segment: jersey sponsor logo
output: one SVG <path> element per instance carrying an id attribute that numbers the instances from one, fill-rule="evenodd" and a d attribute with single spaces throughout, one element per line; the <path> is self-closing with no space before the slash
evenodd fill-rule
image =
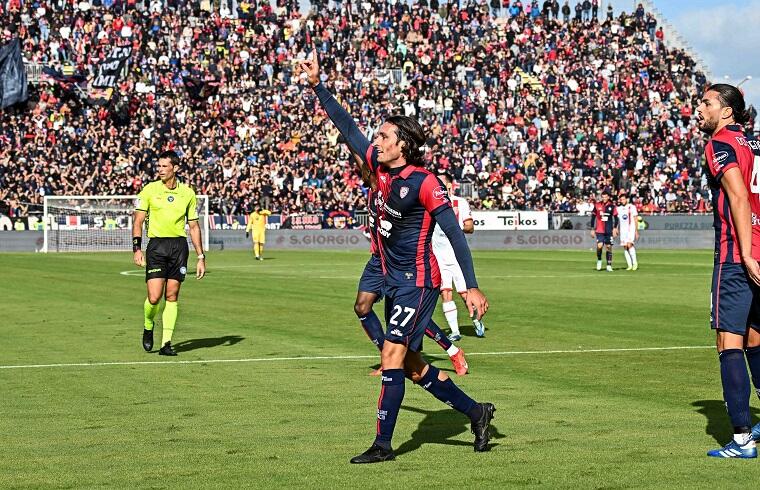
<path id="1" fill-rule="evenodd" d="M 406 197 L 407 196 L 409 192 L 409 188 L 405 186 L 403 187 L 401 187 L 400 190 L 399 194 L 402 199 Z"/>
<path id="2" fill-rule="evenodd" d="M 443 186 L 440 186 L 433 190 L 433 196 L 435 199 L 442 200 L 446 200 L 447 195 L 447 191 L 446 190 Z"/>
<path id="3" fill-rule="evenodd" d="M 174 200 L 174 196 L 170 195 L 167 197 L 167 201 L 169 202 L 173 202 Z"/>
<path id="4" fill-rule="evenodd" d="M 751 222 L 752 226 L 760 226 L 760 217 L 754 213 L 752 213 L 751 216 Z"/>
<path id="5" fill-rule="evenodd" d="M 399 220 L 402 216 L 400 212 L 392 208 L 386 203 L 383 208 L 390 214 L 394 217 L 399 218 Z"/>
<path id="6" fill-rule="evenodd" d="M 729 155 L 727 151 L 722 151 L 715 153 L 713 159 L 713 164 L 717 169 L 729 156 Z"/>
<path id="7" fill-rule="evenodd" d="M 387 238 L 391 236 L 392 223 L 389 222 L 385 220 L 381 219 L 380 222 L 380 226 L 379 230 L 378 230 L 381 235 Z"/>

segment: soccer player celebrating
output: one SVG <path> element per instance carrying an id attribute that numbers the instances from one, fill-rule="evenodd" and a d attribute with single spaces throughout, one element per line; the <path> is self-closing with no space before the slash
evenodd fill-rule
<path id="1" fill-rule="evenodd" d="M 736 87 L 726 84 L 716 84 L 708 88 L 697 108 L 698 128 L 711 137 L 704 148 L 715 218 L 715 248 L 711 298 L 711 327 L 717 331 L 717 345 L 724 399 L 734 430 L 734 439 L 722 448 L 708 451 L 708 456 L 727 458 L 757 458 L 756 440 L 760 440 L 760 423 L 751 430 L 750 403 L 750 382 L 745 361 L 749 365 L 755 388 L 760 389 L 760 317 L 757 284 L 760 284 L 760 267 L 757 261 L 760 257 L 760 183 L 757 178 L 760 171 L 760 142 L 743 132 L 742 127 L 749 119 L 742 94 Z"/>
<path id="2" fill-rule="evenodd" d="M 475 437 L 474 447 L 476 451 L 489 451 L 489 428 L 495 407 L 489 403 L 478 403 L 457 387 L 447 375 L 426 362 L 420 353 L 424 327 L 429 325 L 437 302 L 440 273 L 431 248 L 431 237 L 434 223 L 438 223 L 450 240 L 466 279 L 468 291 L 467 307 L 481 317 L 488 309 L 487 299 L 477 287 L 471 255 L 463 232 L 459 227 L 445 189 L 434 175 L 422 167 L 422 152 L 420 148 L 425 142 L 425 132 L 416 120 L 403 116 L 390 116 L 381 126 L 371 144 L 361 132 L 354 121 L 321 83 L 317 55 L 314 49 L 309 58 L 299 63 L 322 106 L 354 152 L 360 156 L 377 178 L 378 243 L 385 279 L 385 305 L 387 330 L 382 352 L 382 387 L 377 409 L 377 432 L 375 441 L 367 451 L 351 459 L 351 463 L 374 463 L 394 459 L 391 440 L 405 391 L 405 376 L 420 385 L 440 400 L 469 417 Z"/>
<path id="3" fill-rule="evenodd" d="M 368 204 L 370 244 L 371 256 L 366 265 L 360 279 L 354 309 L 367 335 L 375 346 L 382 352 L 385 339 L 385 334 L 379 319 L 373 310 L 373 305 L 382 299 L 385 293 L 385 281 L 377 241 L 377 228 L 378 218 L 376 200 L 374 195 L 377 190 L 376 180 L 367 167 L 362 164 L 361 157 L 354 153 L 354 157 L 365 185 L 368 189 Z M 435 322 L 431 320 L 430 324 L 425 328 L 425 334 L 436 342 L 440 347 L 446 351 L 454 367 L 457 374 L 461 376 L 467 374 L 468 367 L 463 350 L 453 344 Z M 371 376 L 378 376 L 382 373 L 382 369 L 378 369 L 371 372 Z"/>
<path id="4" fill-rule="evenodd" d="M 597 201 L 594 205 L 591 221 L 591 236 L 596 238 L 597 251 L 596 249 L 597 259 L 596 270 L 601 270 L 602 266 L 602 261 L 601 256 L 603 247 L 606 247 L 606 260 L 607 264 L 606 269 L 609 273 L 613 271 L 612 264 L 612 241 L 613 237 L 617 237 L 619 223 L 617 213 L 617 209 L 610 199 L 610 192 L 605 188 L 601 194 L 602 198 L 601 202 Z"/>
<path id="5" fill-rule="evenodd" d="M 617 214 L 619 219 L 620 237 L 620 243 L 624 248 L 624 253 L 627 264 L 627 270 L 638 270 L 638 265 L 636 251 L 633 243 L 639 239 L 638 220 L 638 212 L 635 206 L 628 201 L 628 195 L 622 194 L 619 198 L 620 204 L 617 208 Z"/>
<path id="6" fill-rule="evenodd" d="M 263 210 L 259 204 L 256 204 L 253 212 L 249 216 L 249 220 L 246 229 L 246 238 L 250 237 L 248 232 L 252 232 L 252 236 L 253 248 L 256 260 L 263 260 L 263 252 L 265 241 L 265 236 L 267 217 L 272 213 L 268 210 Z"/>
<path id="7" fill-rule="evenodd" d="M 453 291 L 452 286 L 456 287 L 458 293 L 466 301 L 467 290 L 463 274 L 457 261 L 452 247 L 448 239 L 437 223 L 432 237 L 433 251 L 439 265 L 441 277 L 441 295 L 443 312 L 451 331 L 450 340 L 457 341 L 461 339 L 461 334 L 459 328 L 457 307 L 453 299 Z M 439 175 L 446 188 L 459 225 L 465 233 L 470 234 L 474 232 L 474 223 L 470 207 L 466 199 L 454 196 L 452 191 L 453 177 L 449 174 L 444 173 Z M 477 337 L 485 337 L 485 327 L 482 321 L 473 316 L 472 320 Z"/>
<path id="8" fill-rule="evenodd" d="M 196 272 L 197 280 L 205 276 L 205 261 L 198 218 L 195 192 L 188 185 L 178 182 L 176 174 L 179 168 L 180 159 L 174 151 L 167 151 L 160 155 L 157 162 L 158 180 L 147 184 L 139 194 L 133 220 L 133 259 L 135 264 L 146 268 L 147 297 L 144 304 L 144 328 L 142 344 L 146 351 L 152 351 L 154 319 L 159 309 L 158 303 L 163 295 L 166 299 L 162 317 L 163 325 L 161 355 L 173 356 L 177 355 L 171 345 L 171 341 L 176 322 L 178 309 L 177 303 L 181 284 L 184 280 L 187 271 L 188 247 L 185 226 L 187 220 L 193 245 L 198 257 Z M 145 256 L 141 249 L 143 226 L 148 217 L 147 233 L 149 240 Z"/>

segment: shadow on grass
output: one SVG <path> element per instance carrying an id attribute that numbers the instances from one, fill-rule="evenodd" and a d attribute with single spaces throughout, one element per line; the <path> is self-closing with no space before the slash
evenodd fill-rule
<path id="1" fill-rule="evenodd" d="M 455 410 L 449 408 L 435 411 L 420 409 L 408 406 L 402 406 L 402 410 L 426 415 L 412 434 L 411 438 L 403 443 L 394 451 L 396 455 L 400 455 L 417 450 L 424 444 L 437 444 L 461 446 L 472 448 L 472 442 L 451 439 L 461 434 L 470 431 L 468 418 Z M 492 423 L 491 428 L 491 440 L 505 438 Z M 488 445 L 492 448 L 498 445 L 492 442 Z"/>
<path id="2" fill-rule="evenodd" d="M 696 411 L 706 417 L 707 421 L 705 433 L 711 436 L 720 444 L 724 444 L 732 438 L 733 434 L 733 429 L 723 400 L 700 400 L 692 403 L 692 406 L 696 407 Z M 753 425 L 757 420 L 760 416 L 760 410 L 751 407 L 750 410 L 753 417 Z"/>
<path id="3" fill-rule="evenodd" d="M 182 341 L 173 346 L 177 352 L 184 352 L 204 348 L 211 348 L 223 346 L 229 346 L 234 345 L 244 340 L 244 337 L 236 335 L 229 335 L 221 337 L 213 338 L 194 339 Z"/>

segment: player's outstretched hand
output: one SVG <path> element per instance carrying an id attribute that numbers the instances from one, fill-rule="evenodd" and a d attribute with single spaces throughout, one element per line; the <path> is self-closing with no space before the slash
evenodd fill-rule
<path id="1" fill-rule="evenodd" d="M 137 250 L 139 251 L 134 252 L 133 260 L 135 264 L 136 265 L 140 267 L 145 267 L 145 259 L 142 250 Z"/>
<path id="2" fill-rule="evenodd" d="M 299 68 L 307 75 L 308 83 L 312 86 L 317 86 L 320 82 L 320 72 L 318 56 L 316 49 L 312 47 L 312 50 L 308 58 L 299 62 Z"/>
<path id="3" fill-rule="evenodd" d="M 743 261 L 748 273 L 750 278 L 756 285 L 760 286 L 760 265 L 755 259 L 750 258 Z"/>
<path id="4" fill-rule="evenodd" d="M 197 263 L 196 270 L 196 278 L 199 280 L 203 278 L 204 277 L 206 272 L 205 259 L 199 259 Z"/>
<path id="5" fill-rule="evenodd" d="M 489 306 L 487 299 L 483 293 L 477 288 L 472 288 L 467 291 L 466 303 L 470 317 L 480 320 L 487 311 Z"/>

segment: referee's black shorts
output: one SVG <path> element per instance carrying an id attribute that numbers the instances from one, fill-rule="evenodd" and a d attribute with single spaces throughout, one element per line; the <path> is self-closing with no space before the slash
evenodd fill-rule
<path id="1" fill-rule="evenodd" d="M 189 251 L 187 240 L 185 237 L 174 237 L 170 238 L 150 238 L 146 252 L 146 280 L 159 278 L 168 279 L 173 279 L 182 282 L 186 276 Z"/>

